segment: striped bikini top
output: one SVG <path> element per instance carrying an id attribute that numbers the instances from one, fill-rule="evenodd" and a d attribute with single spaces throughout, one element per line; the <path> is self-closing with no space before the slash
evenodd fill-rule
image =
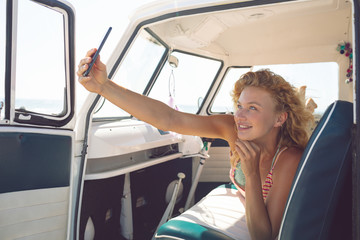
<path id="1" fill-rule="evenodd" d="M 287 149 L 287 147 L 284 147 L 284 148 L 280 150 L 280 147 L 279 147 L 276 152 L 272 161 L 271 168 L 268 174 L 262 187 L 262 189 L 263 199 L 265 200 L 272 186 L 273 182 L 272 177 L 273 173 L 273 169 L 274 169 L 277 162 L 281 153 Z"/>

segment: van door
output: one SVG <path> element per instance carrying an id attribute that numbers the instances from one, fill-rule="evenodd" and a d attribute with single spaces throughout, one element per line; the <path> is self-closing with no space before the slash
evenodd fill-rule
<path id="1" fill-rule="evenodd" d="M 9 0 L 0 2 L 0 135 L 0 239 L 68 239 L 70 234 L 70 221 L 72 174 L 71 170 L 74 154 L 74 80 L 75 76 L 74 67 L 74 12 L 71 7 L 62 2 L 49 0 Z"/>

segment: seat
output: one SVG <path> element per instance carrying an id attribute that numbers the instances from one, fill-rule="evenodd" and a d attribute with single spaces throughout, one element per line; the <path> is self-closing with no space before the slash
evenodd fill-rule
<path id="1" fill-rule="evenodd" d="M 279 239 L 351 239 L 351 152 L 351 140 L 353 121 L 353 104 L 345 101 L 337 101 L 330 105 L 314 131 L 305 150 L 298 168 L 286 206 L 279 234 Z"/>
<path id="2" fill-rule="evenodd" d="M 303 239 L 351 239 L 351 133 L 353 122 L 353 103 L 342 101 L 337 101 L 329 106 L 312 134 L 299 164 L 285 208 L 278 239 L 292 240 Z M 249 235 L 244 238 L 240 237 L 243 218 L 239 195 L 232 185 L 226 185 L 215 189 L 191 208 L 179 216 L 170 220 L 159 228 L 156 234 L 156 239 L 184 239 L 188 240 L 213 239 L 248 239 Z M 218 220 L 224 217 L 224 221 Z"/>

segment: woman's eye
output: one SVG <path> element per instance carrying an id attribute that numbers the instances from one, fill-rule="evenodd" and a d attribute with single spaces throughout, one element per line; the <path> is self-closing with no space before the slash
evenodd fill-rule
<path id="1" fill-rule="evenodd" d="M 238 109 L 242 109 L 242 106 L 238 104 L 237 107 Z"/>
<path id="2" fill-rule="evenodd" d="M 249 109 L 253 110 L 257 110 L 257 108 L 253 106 L 250 106 Z"/>

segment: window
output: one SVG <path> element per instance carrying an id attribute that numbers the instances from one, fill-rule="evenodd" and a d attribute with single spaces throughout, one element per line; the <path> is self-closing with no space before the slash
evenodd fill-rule
<path id="1" fill-rule="evenodd" d="M 267 68 L 276 73 L 280 75 L 286 80 L 291 83 L 295 87 L 306 86 L 306 98 L 313 98 L 318 106 L 315 110 L 314 114 L 322 115 L 331 103 L 338 99 L 338 95 L 339 89 L 338 85 L 339 77 L 339 68 L 337 63 L 333 62 L 323 62 L 321 63 L 291 64 L 264 66 L 256 66 L 252 69 L 255 71 L 261 69 Z"/>
<path id="2" fill-rule="evenodd" d="M 212 113 L 213 112 L 222 113 L 229 113 L 233 112 L 234 105 L 232 100 L 231 93 L 233 89 L 234 85 L 234 83 L 238 80 L 241 75 L 251 70 L 248 66 L 244 68 L 232 68 L 228 69 L 219 91 L 211 108 Z"/>
<path id="3" fill-rule="evenodd" d="M 0 1 L 0 120 L 4 120 L 5 110 L 5 81 L 5 59 L 6 39 L 6 1 Z"/>
<path id="4" fill-rule="evenodd" d="M 133 44 L 130 50 L 114 76 L 113 81 L 118 83 L 122 86 L 126 88 L 142 94 L 149 81 L 165 52 L 166 48 L 162 45 L 146 31 L 142 31 Z M 96 111 L 94 117 L 97 118 L 103 118 L 126 117 L 130 115 L 107 100 L 103 99 L 103 104 L 100 109 Z"/>
<path id="5" fill-rule="evenodd" d="M 275 73 L 280 75 L 295 87 L 306 86 L 306 98 L 312 97 L 318 106 L 315 110 L 314 114 L 321 115 L 325 112 L 326 108 L 334 101 L 338 99 L 338 80 L 339 72 L 338 65 L 333 62 L 326 62 L 322 63 L 291 64 L 289 64 L 258 66 L 254 66 L 251 70 L 256 71 L 260 69 L 269 69 Z M 251 69 L 247 68 L 231 68 L 227 73 L 218 95 L 217 95 L 211 108 L 211 112 L 215 113 L 220 112 L 229 112 L 230 108 L 233 112 L 233 104 L 230 95 L 235 81 L 244 73 Z"/>
<path id="6" fill-rule="evenodd" d="M 16 80 L 15 107 L 18 111 L 33 112 L 53 116 L 63 116 L 66 112 L 66 95 L 65 91 L 66 87 L 66 81 L 65 60 L 63 15 L 55 11 L 51 11 L 47 8 L 31 1 L 21 0 L 18 5 L 18 22 L 17 41 L 16 64 Z"/>
<path id="7" fill-rule="evenodd" d="M 191 113 L 197 113 L 205 96 L 217 74 L 221 65 L 221 62 L 214 60 L 178 52 L 173 52 L 172 55 L 178 59 L 178 65 L 176 68 L 166 64 L 162 70 L 149 95 L 151 97 L 166 103 L 172 101 L 180 111 Z M 173 97 L 171 101 L 170 95 Z"/>

